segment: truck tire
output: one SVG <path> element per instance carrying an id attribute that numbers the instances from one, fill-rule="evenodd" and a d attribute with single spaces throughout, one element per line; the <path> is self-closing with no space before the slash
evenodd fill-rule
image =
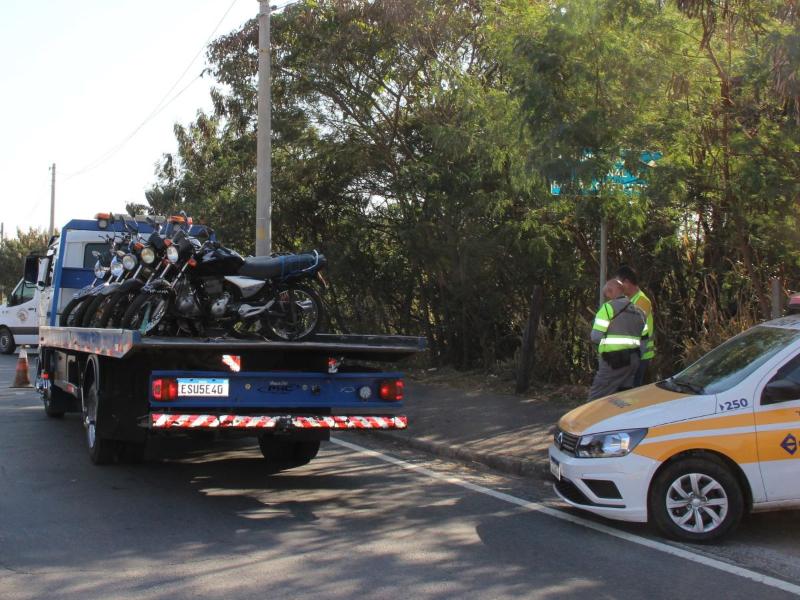
<path id="1" fill-rule="evenodd" d="M 129 464 L 139 464 L 145 461 L 146 443 L 132 442 L 124 442 L 120 444 L 119 453 L 119 458 L 121 462 Z"/>
<path id="2" fill-rule="evenodd" d="M 45 413 L 50 418 L 63 418 L 66 411 L 66 407 L 70 401 L 70 396 L 62 390 L 56 387 L 51 383 L 47 389 L 43 390 L 42 395 Z"/>
<path id="3" fill-rule="evenodd" d="M 41 394 L 43 402 L 45 414 L 51 418 L 62 418 L 73 401 L 73 397 L 59 388 L 56 388 L 52 380 L 47 380 L 48 387 L 41 390 Z M 47 361 L 48 354 L 40 352 L 37 362 L 37 366 L 36 371 L 38 380 L 43 370 L 43 361 Z"/>
<path id="4" fill-rule="evenodd" d="M 320 445 L 320 441 L 294 441 L 278 439 L 271 435 L 259 436 L 259 447 L 267 463 L 267 469 L 270 474 L 306 465 L 317 455 Z"/>
<path id="5" fill-rule="evenodd" d="M 91 378 L 88 389 L 84 387 L 83 396 L 83 421 L 86 432 L 89 457 L 94 464 L 99 465 L 109 464 L 116 461 L 119 444 L 115 441 L 104 437 L 98 432 L 102 429 L 98 427 L 99 421 L 104 417 L 103 404 L 103 396 L 101 392 L 101 386 L 96 372 Z"/>
<path id="6" fill-rule="evenodd" d="M 0 354 L 12 354 L 16 348 L 16 344 L 12 332 L 6 327 L 0 327 Z"/>
<path id="7" fill-rule="evenodd" d="M 651 521 L 667 536 L 674 539 L 691 542 L 706 542 L 719 538 L 734 529 L 744 513 L 745 503 L 740 485 L 728 466 L 721 461 L 712 457 L 692 457 L 678 459 L 661 470 L 654 478 L 649 491 L 649 510 Z"/>

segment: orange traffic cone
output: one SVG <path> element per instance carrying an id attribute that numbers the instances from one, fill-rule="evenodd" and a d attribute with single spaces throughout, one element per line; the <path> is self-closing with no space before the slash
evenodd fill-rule
<path id="1" fill-rule="evenodd" d="M 24 348 L 20 350 L 18 362 L 17 363 L 14 381 L 11 387 L 16 388 L 32 387 L 29 378 L 28 371 L 29 367 L 28 364 L 27 352 Z"/>

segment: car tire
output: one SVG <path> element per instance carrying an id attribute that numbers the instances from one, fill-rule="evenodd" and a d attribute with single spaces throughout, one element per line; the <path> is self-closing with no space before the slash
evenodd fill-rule
<path id="1" fill-rule="evenodd" d="M 701 457 L 693 456 L 676 460 L 658 473 L 651 484 L 648 502 L 651 522 L 667 537 L 687 542 L 707 542 L 720 538 L 734 529 L 741 519 L 745 507 L 744 496 L 740 485 L 730 468 L 722 461 L 713 457 Z"/>
<path id="2" fill-rule="evenodd" d="M 0 327 L 0 354 L 12 354 L 16 348 L 16 344 L 12 332 L 6 327 Z"/>

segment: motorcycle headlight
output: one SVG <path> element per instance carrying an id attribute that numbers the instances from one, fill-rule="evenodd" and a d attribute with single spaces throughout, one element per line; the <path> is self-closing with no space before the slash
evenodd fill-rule
<path id="1" fill-rule="evenodd" d="M 123 274 L 124 270 L 123 264 L 115 258 L 112 262 L 110 268 L 111 273 L 114 277 L 118 277 Z"/>
<path id="2" fill-rule="evenodd" d="M 155 252 L 151 247 L 146 247 L 141 250 L 140 256 L 143 262 L 149 265 L 155 262 L 156 256 Z"/>
<path id="3" fill-rule="evenodd" d="M 649 430 L 645 429 L 636 429 L 584 435 L 579 439 L 576 450 L 576 456 L 580 458 L 597 458 L 618 457 L 628 455 L 644 438 Z"/>
<path id="4" fill-rule="evenodd" d="M 102 265 L 98 260 L 94 267 L 94 274 L 97 279 L 102 279 L 105 275 L 107 268 Z"/>
<path id="5" fill-rule="evenodd" d="M 173 245 L 168 247 L 166 253 L 167 258 L 170 262 L 174 264 L 178 262 L 179 257 L 179 253 L 178 248 Z"/>
<path id="6" fill-rule="evenodd" d="M 123 257 L 122 262 L 123 266 L 125 270 L 131 271 L 135 269 L 137 265 L 137 259 L 132 254 L 128 254 Z"/>

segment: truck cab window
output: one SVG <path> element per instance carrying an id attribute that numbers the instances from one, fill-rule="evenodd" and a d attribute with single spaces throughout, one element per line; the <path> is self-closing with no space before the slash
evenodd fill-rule
<path id="1" fill-rule="evenodd" d="M 83 268 L 88 269 L 93 269 L 98 258 L 93 255 L 94 250 L 101 254 L 100 260 L 104 264 L 109 264 L 110 260 L 109 244 L 106 242 L 101 243 L 90 243 L 85 245 L 83 260 Z"/>

